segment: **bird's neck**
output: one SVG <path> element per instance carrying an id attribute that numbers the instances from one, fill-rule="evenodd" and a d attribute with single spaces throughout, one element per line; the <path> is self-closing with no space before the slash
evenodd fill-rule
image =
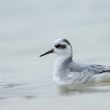
<path id="1" fill-rule="evenodd" d="M 68 70 L 69 65 L 72 61 L 72 57 L 63 57 L 65 56 L 61 57 L 61 56 L 57 58 L 55 63 L 54 66 L 54 71 L 53 76 L 55 81 L 58 82 L 60 80 L 64 79 L 66 74 L 67 68 Z"/>
<path id="2" fill-rule="evenodd" d="M 55 60 L 59 62 L 57 63 L 68 63 L 72 61 L 72 56 L 60 56 Z"/>
<path id="3" fill-rule="evenodd" d="M 72 61 L 73 63 L 72 56 L 68 57 L 63 56 L 59 56 L 56 60 L 55 65 L 54 64 L 55 69 L 53 70 L 57 71 L 55 70 L 59 71 L 63 69 L 63 70 L 67 68 L 68 64 L 69 65 Z"/>

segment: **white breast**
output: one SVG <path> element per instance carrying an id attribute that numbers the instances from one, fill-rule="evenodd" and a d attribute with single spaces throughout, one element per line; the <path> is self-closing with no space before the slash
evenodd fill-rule
<path id="1" fill-rule="evenodd" d="M 54 81 L 57 83 L 61 83 L 62 82 L 63 84 L 63 78 L 65 74 L 64 75 L 65 71 L 65 67 L 64 69 L 62 65 L 63 63 L 65 58 L 64 57 L 61 57 L 57 58 L 57 59 L 54 65 L 53 76 Z"/>

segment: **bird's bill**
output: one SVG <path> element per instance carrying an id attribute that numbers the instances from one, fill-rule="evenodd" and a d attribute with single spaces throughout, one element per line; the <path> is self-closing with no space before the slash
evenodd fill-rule
<path id="1" fill-rule="evenodd" d="M 41 57 L 54 52 L 54 50 L 52 49 L 48 51 L 41 55 L 39 56 Z"/>

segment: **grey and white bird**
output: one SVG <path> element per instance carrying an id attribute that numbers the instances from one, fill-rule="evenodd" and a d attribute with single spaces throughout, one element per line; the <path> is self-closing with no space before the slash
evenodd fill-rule
<path id="1" fill-rule="evenodd" d="M 107 79 L 110 78 L 110 66 L 98 65 L 93 64 L 89 65 L 85 64 L 81 64 L 74 62 L 73 57 L 73 51 L 72 46 L 68 40 L 66 39 L 61 38 L 54 41 L 53 46 L 53 48 L 47 52 L 39 56 L 41 57 L 50 53 L 54 53 L 58 55 L 58 59 L 57 57 L 54 67 L 53 76 L 55 82 L 59 85 L 79 85 L 92 82 L 99 82 Z"/>

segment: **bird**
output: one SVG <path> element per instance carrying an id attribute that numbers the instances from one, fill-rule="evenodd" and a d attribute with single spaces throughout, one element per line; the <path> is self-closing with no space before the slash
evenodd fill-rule
<path id="1" fill-rule="evenodd" d="M 57 54 L 57 57 L 54 65 L 53 74 L 53 78 L 56 84 L 61 85 L 80 85 L 92 83 L 96 82 L 100 82 L 105 80 L 109 78 L 110 80 L 110 66 L 101 65 L 93 64 L 81 64 L 74 61 L 73 56 L 73 49 L 71 44 L 67 39 L 63 38 L 58 38 L 60 39 L 56 39 L 53 43 L 52 49 L 48 51 L 43 54 L 40 55 L 40 57 L 44 57 L 43 56 L 48 54 L 53 53 Z"/>

